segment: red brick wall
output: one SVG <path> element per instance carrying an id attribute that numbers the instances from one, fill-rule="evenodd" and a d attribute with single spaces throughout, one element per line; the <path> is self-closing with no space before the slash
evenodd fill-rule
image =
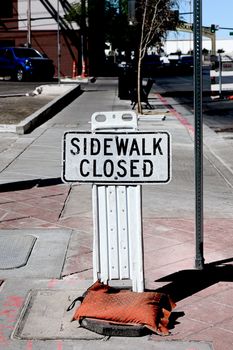
<path id="1" fill-rule="evenodd" d="M 27 44 L 27 31 L 22 31 L 18 30 L 18 15 L 17 11 L 18 7 L 18 0 L 12 0 L 13 10 L 13 18 L 1 18 L 3 25 L 0 25 L 0 46 L 10 45 L 17 46 L 21 46 Z M 65 38 L 63 34 L 60 30 L 60 48 L 61 52 L 60 61 L 60 72 L 61 76 L 65 76 L 72 77 L 73 73 L 73 63 L 79 64 L 79 72 L 76 73 L 82 74 L 80 71 L 81 67 L 81 62 L 78 62 L 78 50 L 79 40 L 77 34 L 77 39 L 74 39 L 75 46 L 66 36 Z M 38 31 L 32 30 L 31 35 L 31 39 L 32 47 L 44 53 L 53 60 L 56 69 L 55 76 L 57 75 L 58 56 L 57 31 L 48 31 L 46 30 L 42 31 Z"/>

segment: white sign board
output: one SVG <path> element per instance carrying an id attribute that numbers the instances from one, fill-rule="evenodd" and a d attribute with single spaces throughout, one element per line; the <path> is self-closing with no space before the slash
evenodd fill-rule
<path id="1" fill-rule="evenodd" d="M 170 143 L 170 134 L 167 132 L 99 132 L 92 133 L 87 131 L 83 132 L 70 131 L 65 133 L 64 137 L 63 160 L 63 180 L 66 182 L 75 182 L 115 184 L 118 183 L 125 184 L 132 183 L 136 184 L 147 183 L 166 183 L 170 181 L 171 174 Z"/>

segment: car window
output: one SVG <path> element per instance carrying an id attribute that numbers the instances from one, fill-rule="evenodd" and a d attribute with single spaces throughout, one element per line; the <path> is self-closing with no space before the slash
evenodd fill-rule
<path id="1" fill-rule="evenodd" d="M 41 57 L 40 53 L 37 51 L 33 49 L 27 48 L 14 48 L 14 52 L 16 57 L 22 58 L 33 57 Z"/>
<path id="2" fill-rule="evenodd" d="M 5 57 L 8 59 L 13 59 L 13 55 L 11 51 L 7 49 L 5 53 Z"/>

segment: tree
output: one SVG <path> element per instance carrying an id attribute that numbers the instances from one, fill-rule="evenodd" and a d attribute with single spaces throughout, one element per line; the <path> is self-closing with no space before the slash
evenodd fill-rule
<path id="1" fill-rule="evenodd" d="M 160 42 L 161 38 L 165 37 L 167 31 L 175 28 L 179 20 L 179 12 L 172 10 L 177 3 L 175 0 L 138 0 L 136 7 L 136 21 L 141 24 L 141 32 L 138 49 L 137 79 L 138 110 L 138 112 L 142 114 L 141 94 L 142 68 L 142 63 L 148 48 L 150 45 L 154 45 Z"/>
<path id="2" fill-rule="evenodd" d="M 165 35 L 167 30 L 174 29 L 178 19 L 178 11 L 171 11 L 177 0 L 135 0 L 136 7 L 135 12 L 135 21 L 130 23 L 128 15 L 128 0 L 81 0 L 72 4 L 72 9 L 66 19 L 71 21 L 74 20 L 80 25 L 81 34 L 83 30 L 83 23 L 88 22 L 88 26 L 85 31 L 88 43 L 89 71 L 90 75 L 99 75 L 104 73 L 105 53 L 104 55 L 105 46 L 105 42 L 110 42 L 113 50 L 126 51 L 126 56 L 130 57 L 131 51 L 134 51 L 138 60 L 138 73 L 141 80 L 141 63 L 149 45 L 161 45 L 161 40 Z M 87 4 L 87 9 L 83 14 L 82 4 Z"/>
<path id="3" fill-rule="evenodd" d="M 135 38 L 134 40 L 135 33 L 135 29 L 130 26 L 128 19 L 128 12 L 126 7 L 127 1 L 125 0 L 120 1 L 120 5 L 118 1 L 117 7 L 112 1 L 107 0 L 105 3 L 105 40 L 111 43 L 112 49 L 114 50 L 118 49 L 119 51 L 123 50 L 124 51 L 130 51 L 131 48 L 135 48 Z"/>

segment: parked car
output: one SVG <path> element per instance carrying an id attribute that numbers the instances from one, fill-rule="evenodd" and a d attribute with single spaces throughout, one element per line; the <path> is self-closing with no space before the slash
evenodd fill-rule
<path id="1" fill-rule="evenodd" d="M 7 47 L 5 48 L 0 48 L 0 75 L 5 76 L 9 75 L 12 79 L 16 79 L 17 81 L 21 81 L 29 79 L 49 79 L 49 80 L 53 78 L 55 69 L 54 68 L 53 61 L 47 57 L 43 55 L 38 51 L 32 48 L 22 47 Z"/>
<path id="2" fill-rule="evenodd" d="M 170 62 L 168 56 L 166 55 L 164 55 L 160 57 L 160 60 L 163 67 L 169 67 L 170 66 Z"/>
<path id="3" fill-rule="evenodd" d="M 185 68 L 192 68 L 194 64 L 193 56 L 191 55 L 181 55 L 178 61 L 178 65 Z"/>
<path id="4" fill-rule="evenodd" d="M 170 53 L 167 57 L 170 63 L 170 66 L 177 66 L 179 60 L 181 55 L 177 53 Z"/>

